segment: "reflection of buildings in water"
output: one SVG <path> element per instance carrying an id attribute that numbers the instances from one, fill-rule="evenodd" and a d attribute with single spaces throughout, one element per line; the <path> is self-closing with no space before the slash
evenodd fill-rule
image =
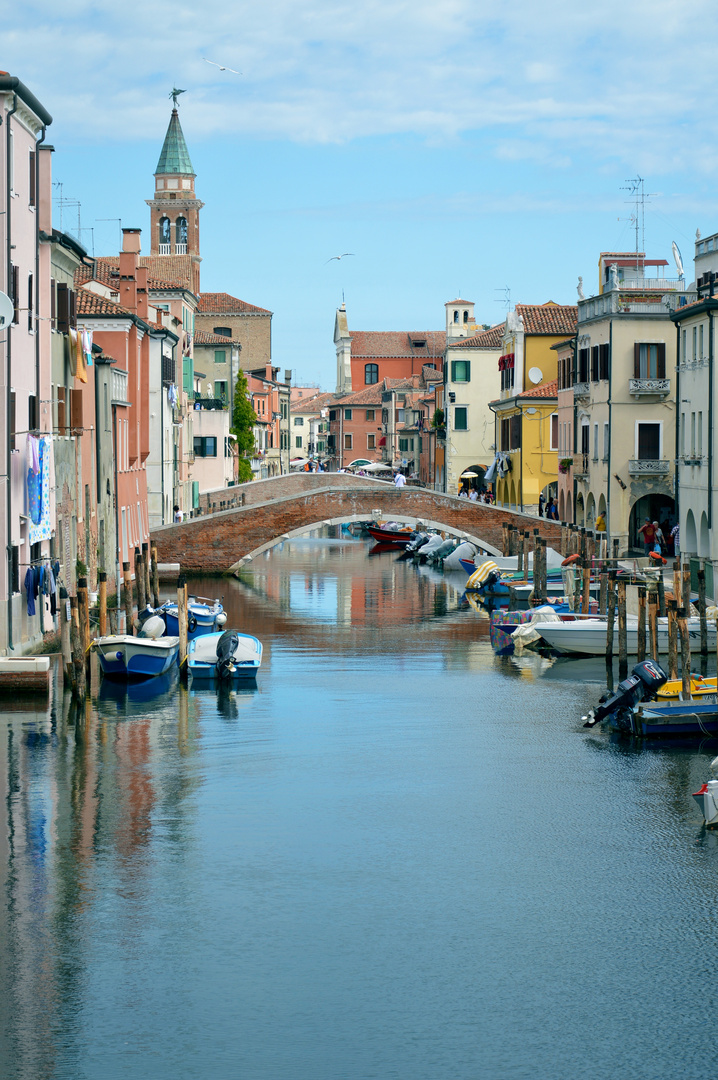
<path id="1" fill-rule="evenodd" d="M 143 854 L 152 839 L 153 812 L 162 805 L 164 838 L 184 849 L 192 803 L 189 797 L 202 781 L 193 761 L 198 736 L 194 704 L 180 691 L 178 721 L 177 702 L 154 715 L 151 704 L 129 717 L 100 717 L 96 701 L 89 698 L 82 712 L 74 708 L 55 682 L 49 706 L 34 711 L 4 710 L 0 754 L 0 857 L 3 903 L 0 907 L 0 984 L 5 1016 L 0 1035 L 0 1060 L 13 1061 L 17 1076 L 54 1076 L 59 1052 L 70 1075 L 81 1074 L 72 1068 L 73 1035 L 79 1028 L 87 982 L 83 927 L 103 895 L 102 876 L 110 873 L 114 887 L 133 897 L 131 934 L 141 927 L 136 905 L 149 890 L 142 880 L 153 864 Z"/>

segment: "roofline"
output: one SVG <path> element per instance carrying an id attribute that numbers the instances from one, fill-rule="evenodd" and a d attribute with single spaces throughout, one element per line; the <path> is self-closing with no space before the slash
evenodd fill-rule
<path id="1" fill-rule="evenodd" d="M 35 113 L 44 125 L 48 126 L 52 124 L 53 120 L 51 115 L 19 78 L 12 76 L 7 73 L 2 73 L 0 76 L 0 92 L 13 92 Z"/>
<path id="2" fill-rule="evenodd" d="M 690 315 L 697 314 L 718 309 L 718 297 L 704 297 L 700 301 L 678 308 L 673 312 L 669 314 L 670 319 L 676 323 L 678 323 Z"/>
<path id="3" fill-rule="evenodd" d="M 95 269 L 95 259 L 90 257 L 86 249 L 73 237 L 69 234 L 53 228 L 51 233 L 40 230 L 39 235 L 40 239 L 45 242 L 57 243 L 76 254 L 82 261 L 84 265 Z"/>
<path id="4" fill-rule="evenodd" d="M 524 394 L 519 394 L 511 398 L 500 400 L 496 400 L 488 403 L 490 409 L 495 412 L 499 411 L 503 408 L 516 407 L 520 402 L 525 401 L 530 402 L 539 401 L 550 402 L 558 400 L 557 395 L 547 395 L 543 397 L 529 397 Z"/>

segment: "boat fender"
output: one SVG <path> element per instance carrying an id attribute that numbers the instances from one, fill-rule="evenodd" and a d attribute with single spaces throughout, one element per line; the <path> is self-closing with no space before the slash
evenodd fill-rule
<path id="1" fill-rule="evenodd" d="M 191 615 L 188 620 L 188 633 L 194 633 L 197 628 L 197 620 L 195 616 Z"/>
<path id="2" fill-rule="evenodd" d="M 117 652 L 116 650 L 116 659 L 120 660 L 124 657 L 123 656 L 122 652 L 118 650 Z"/>
<path id="3" fill-rule="evenodd" d="M 564 566 L 572 565 L 581 559 L 579 554 L 574 554 L 567 557 L 562 561 L 561 565 Z"/>

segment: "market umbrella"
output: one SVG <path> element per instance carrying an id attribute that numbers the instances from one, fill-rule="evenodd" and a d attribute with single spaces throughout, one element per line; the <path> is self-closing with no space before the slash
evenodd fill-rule
<path id="1" fill-rule="evenodd" d="M 460 479 L 466 479 L 477 478 L 478 474 L 472 471 L 467 471 L 462 473 Z"/>
<path id="2" fill-rule="evenodd" d="M 365 468 L 365 472 L 391 471 L 392 467 L 384 463 L 377 462 L 368 464 Z"/>

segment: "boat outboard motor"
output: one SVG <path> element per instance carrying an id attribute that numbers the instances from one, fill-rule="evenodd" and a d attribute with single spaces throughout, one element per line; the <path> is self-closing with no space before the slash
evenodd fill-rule
<path id="1" fill-rule="evenodd" d="M 446 557 L 455 549 L 456 543 L 454 539 L 446 539 L 440 546 L 430 553 L 430 557 L 433 561 L 437 561 Z"/>
<path id="2" fill-rule="evenodd" d="M 598 707 L 585 717 L 584 727 L 589 728 L 625 709 L 631 710 L 638 702 L 653 700 L 657 692 L 668 680 L 668 676 L 659 664 L 652 660 L 646 660 L 634 666 L 631 675 L 620 683 L 614 692 L 607 696 Z"/>
<path id="3" fill-rule="evenodd" d="M 234 631 L 225 631 L 218 640 L 216 652 L 217 658 L 216 667 L 217 677 L 220 679 L 230 679 L 236 670 L 234 660 L 235 651 L 239 644 L 239 635 Z"/>
<path id="4" fill-rule="evenodd" d="M 164 620 L 158 615 L 153 614 L 142 623 L 138 636 L 142 638 L 147 638 L 155 640 L 160 638 L 166 633 L 166 628 Z"/>
<path id="5" fill-rule="evenodd" d="M 420 532 L 418 533 L 412 534 L 412 539 L 409 544 L 406 545 L 405 551 L 408 553 L 414 553 L 430 539 L 429 533 L 424 532 Z"/>

